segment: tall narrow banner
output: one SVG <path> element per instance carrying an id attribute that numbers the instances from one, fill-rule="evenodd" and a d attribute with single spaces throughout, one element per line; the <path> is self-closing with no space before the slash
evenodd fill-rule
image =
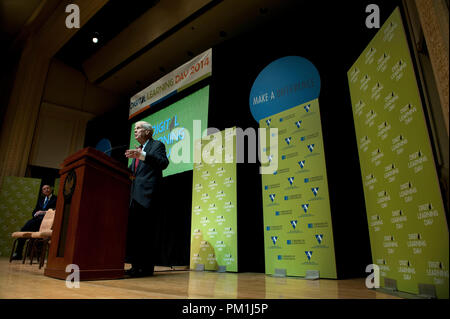
<path id="1" fill-rule="evenodd" d="M 278 136 L 270 136 L 273 132 L 267 131 L 266 141 L 276 137 L 276 142 L 268 148 L 262 144 L 260 149 L 267 154 L 269 159 L 268 168 L 277 160 L 272 174 L 262 174 L 264 227 L 265 235 L 265 262 L 266 274 L 284 273 L 288 276 L 305 276 L 308 270 L 319 271 L 320 278 L 337 278 L 333 236 L 324 151 L 318 99 L 313 100 L 260 120 L 260 128 L 278 128 Z M 274 158 L 273 147 L 278 147 L 278 157 Z"/>
<path id="2" fill-rule="evenodd" d="M 373 261 L 380 269 L 382 287 L 388 287 L 415 294 L 435 294 L 440 298 L 449 298 L 449 246 L 448 227 L 430 141 L 415 74 L 399 9 L 397 7 L 349 71 L 348 76 L 361 168 Z"/>
<path id="3" fill-rule="evenodd" d="M 191 231 L 191 244 L 190 269 L 196 269 L 238 272 L 237 245 L 237 197 L 236 178 L 235 129 L 227 129 L 224 131 L 209 135 L 196 141 L 195 148 L 193 178 L 192 212 Z"/>

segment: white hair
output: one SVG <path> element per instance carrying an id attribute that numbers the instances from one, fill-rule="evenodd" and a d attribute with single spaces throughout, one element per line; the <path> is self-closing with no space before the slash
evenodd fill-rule
<path id="1" fill-rule="evenodd" d="M 149 137 L 152 137 L 154 130 L 152 126 L 152 125 L 147 122 L 143 121 L 140 121 L 135 124 L 141 123 L 142 128 L 147 131 L 149 131 Z"/>

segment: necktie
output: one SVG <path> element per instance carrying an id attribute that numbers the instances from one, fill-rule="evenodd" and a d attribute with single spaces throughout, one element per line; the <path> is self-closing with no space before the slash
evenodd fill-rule
<path id="1" fill-rule="evenodd" d="M 139 158 L 136 158 L 135 161 L 135 165 L 134 170 L 136 173 L 137 169 L 139 162 Z M 138 149 L 142 150 L 142 146 L 141 144 L 138 148 Z"/>
<path id="2" fill-rule="evenodd" d="M 46 197 L 44 201 L 43 208 L 45 209 L 47 205 L 48 201 L 48 197 Z"/>

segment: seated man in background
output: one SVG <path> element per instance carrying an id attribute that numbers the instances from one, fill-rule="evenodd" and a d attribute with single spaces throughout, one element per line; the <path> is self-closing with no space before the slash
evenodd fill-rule
<path id="1" fill-rule="evenodd" d="M 56 208 L 57 197 L 52 194 L 52 188 L 48 185 L 44 185 L 42 188 L 42 193 L 43 197 L 38 198 L 36 206 L 32 213 L 32 219 L 28 220 L 25 224 L 21 229 L 21 231 L 39 231 L 41 224 L 47 210 Z M 19 239 L 17 246 L 12 258 L 14 260 L 22 260 L 22 253 L 25 242 L 25 239 Z"/>

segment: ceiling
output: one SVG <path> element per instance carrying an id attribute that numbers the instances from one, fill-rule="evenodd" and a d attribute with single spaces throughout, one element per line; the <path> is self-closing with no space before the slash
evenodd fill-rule
<path id="1" fill-rule="evenodd" d="M 208 10 L 194 19 L 188 19 L 184 21 L 167 37 L 160 41 L 149 44 L 148 49 L 135 56 L 103 76 L 95 81 L 100 87 L 131 96 L 202 52 L 224 41 L 256 28 L 260 25 L 277 16 L 286 6 L 291 1 L 255 0 L 226 0 L 224 1 L 214 1 Z"/>
<path id="2" fill-rule="evenodd" d="M 87 22 L 83 26 L 64 46 L 54 57 L 68 65 L 81 71 L 83 62 L 98 51 L 107 43 L 145 12 L 161 1 L 159 0 L 109 0 L 102 8 L 99 12 L 98 12 Z M 100 41 L 95 44 L 91 39 L 96 36 Z"/>
<path id="3" fill-rule="evenodd" d="M 260 26 L 284 17 L 286 13 L 294 13 L 293 17 L 299 19 L 303 16 L 312 14 L 308 7 L 314 3 L 307 0 L 196 0 L 191 3 L 207 3 L 203 7 L 186 17 L 175 19 L 176 10 L 164 10 L 161 15 L 157 9 L 168 3 L 191 4 L 189 0 L 110 0 L 60 49 L 55 58 L 80 71 L 95 85 L 128 98 L 141 90 L 202 52 L 240 34 L 252 31 Z M 59 0 L 0 0 L 0 10 L 2 37 L 9 43 L 37 14 L 41 7 L 47 8 L 59 4 Z M 162 21 L 174 19 L 174 25 L 155 39 L 146 39 L 141 48 L 123 55 L 114 65 L 108 66 L 99 57 L 117 53 L 108 51 L 111 43 L 116 41 L 116 47 L 127 47 L 131 40 L 121 36 L 142 17 L 151 11 L 159 13 L 155 21 L 148 21 L 147 28 L 158 28 Z M 347 15 L 359 20 L 364 19 L 364 3 L 370 0 L 348 0 L 342 9 Z M 317 3 L 314 13 L 318 15 L 316 20 L 328 22 L 319 12 L 327 11 L 328 1 Z M 93 61 L 99 64 L 104 64 L 101 73 L 93 77 L 88 64 Z M 96 31 L 99 36 L 99 42 L 94 45 L 91 38 Z M 349 13 L 349 9 L 354 7 L 355 13 Z M 117 39 L 123 39 L 121 43 L 117 44 Z M 356 21 L 362 25 L 363 21 Z"/>
<path id="4" fill-rule="evenodd" d="M 0 25 L 1 37 L 0 39 L 1 43 L 6 43 L 7 48 L 13 41 L 20 32 L 31 19 L 34 13 L 39 6 L 43 1 L 41 0 L 0 0 Z"/>
<path id="5" fill-rule="evenodd" d="M 255 28 L 262 23 L 279 15 L 281 11 L 288 9 L 289 3 L 302 1 L 246 0 L 213 0 L 201 10 L 182 20 L 162 36 L 157 39 L 146 44 L 142 49 L 126 58 L 96 79 L 88 79 L 98 86 L 125 96 L 131 96 L 207 49 L 237 35 Z M 86 61 L 102 51 L 107 44 L 143 14 L 146 10 L 153 10 L 160 0 L 147 1 L 135 0 L 111 0 L 77 32 L 54 57 L 86 74 Z M 96 46 L 92 42 L 92 35 L 97 31 L 100 35 L 100 41 Z"/>

